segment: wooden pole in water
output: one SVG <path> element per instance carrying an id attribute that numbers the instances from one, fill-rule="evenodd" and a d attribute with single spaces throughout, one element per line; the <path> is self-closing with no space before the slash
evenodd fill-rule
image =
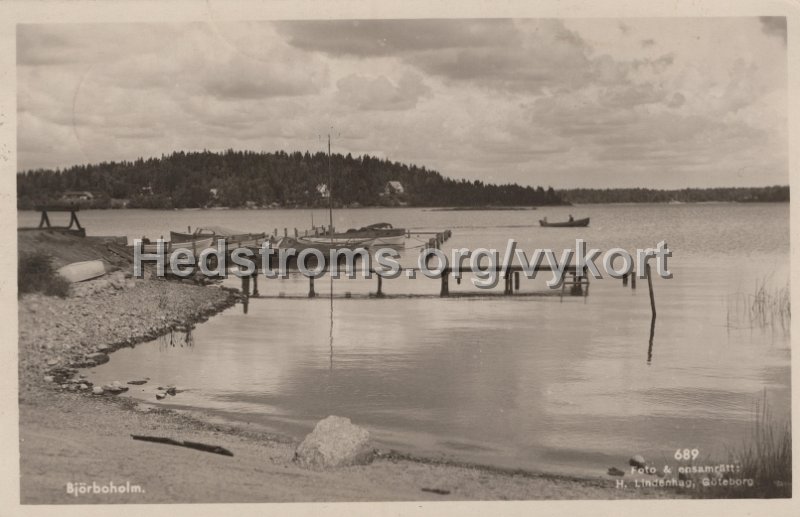
<path id="1" fill-rule="evenodd" d="M 257 281 L 258 275 L 257 271 L 252 272 L 253 284 L 253 289 L 252 296 L 255 297 L 259 297 L 260 295 L 258 290 L 258 286 Z"/>
<path id="2" fill-rule="evenodd" d="M 440 297 L 449 297 L 449 271 L 443 271 L 441 278 L 441 282 Z"/>
<path id="3" fill-rule="evenodd" d="M 651 271 L 649 263 L 644 266 L 645 267 L 648 283 L 652 315 L 651 320 L 650 336 L 649 341 L 647 363 L 650 364 L 652 357 L 655 324 L 656 320 L 656 311 L 654 298 L 654 294 L 652 286 Z"/>
<path id="4" fill-rule="evenodd" d="M 310 281 L 308 297 L 311 298 L 315 297 L 316 295 L 314 288 L 314 277 L 310 275 L 309 279 Z"/>
<path id="5" fill-rule="evenodd" d="M 645 265 L 645 267 L 648 284 L 652 315 L 653 319 L 653 324 L 656 317 L 656 310 L 654 298 L 654 294 L 652 284 L 651 273 L 651 269 L 649 263 Z"/>
<path id="6" fill-rule="evenodd" d="M 382 277 L 381 275 L 377 275 L 377 297 L 383 297 L 382 288 Z"/>
<path id="7" fill-rule="evenodd" d="M 518 271 L 514 273 L 515 290 L 519 291 L 518 290 L 520 289 L 520 272 Z"/>

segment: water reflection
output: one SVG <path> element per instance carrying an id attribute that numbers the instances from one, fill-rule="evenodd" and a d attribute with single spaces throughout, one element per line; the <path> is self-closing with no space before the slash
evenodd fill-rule
<path id="1" fill-rule="evenodd" d="M 194 346 L 194 339 L 192 331 L 194 329 L 194 325 L 173 329 L 167 334 L 158 337 L 157 341 L 159 346 L 159 350 L 164 351 L 168 349 L 177 347 L 182 348 L 190 348 Z"/>
<path id="2" fill-rule="evenodd" d="M 91 378 L 97 383 L 138 376 L 189 387 L 178 402 L 267 426 L 302 439 L 320 418 L 339 413 L 368 428 L 379 444 L 405 451 L 507 466 L 539 469 L 584 466 L 604 473 L 609 465 L 638 453 L 655 459 L 674 450 L 676 440 L 689 439 L 712 457 L 725 457 L 726 447 L 738 445 L 750 428 L 752 402 L 767 388 L 776 413 L 790 417 L 790 341 L 776 317 L 774 330 L 732 326 L 731 309 L 723 302 L 733 293 L 753 293 L 753 282 L 763 276 L 763 267 L 773 268 L 779 287 L 789 275 L 788 208 L 693 206 L 680 210 L 668 207 L 593 207 L 592 246 L 653 246 L 653 236 L 676 237 L 673 280 L 651 278 L 659 294 L 659 362 L 653 361 L 655 320 L 643 283 L 638 290 L 622 289 L 616 280 L 592 281 L 592 297 L 532 297 L 438 298 L 439 281 L 398 278 L 383 285 L 393 292 L 424 295 L 413 298 L 396 297 L 380 302 L 367 298 L 374 281 L 338 280 L 338 290 L 363 294 L 339 302 L 307 297 L 308 279 L 269 280 L 268 289 L 279 296 L 249 300 L 247 317 L 237 309 L 220 314 L 196 329 L 194 338 L 205 345 L 190 349 L 149 346 L 121 350 Z M 455 232 L 452 247 L 504 247 L 507 235 L 491 230 L 493 217 L 515 225 L 520 213 L 489 214 L 483 228 Z M 574 234 L 531 227 L 519 240 L 526 248 L 574 245 Z M 731 220 L 737 253 L 723 256 L 714 253 L 719 220 Z M 646 368 L 641 367 L 641 343 L 648 335 L 645 322 L 651 315 Z M 436 226 L 456 228 L 449 221 L 435 220 Z M 541 289 L 545 277 L 527 284 Z"/>
<path id="3" fill-rule="evenodd" d="M 333 288 L 333 280 L 331 277 L 330 294 L 330 307 L 329 314 L 330 312 L 329 329 L 329 343 L 330 353 L 329 370 L 333 370 L 333 354 L 334 350 L 333 346 L 334 336 L 334 311 Z"/>

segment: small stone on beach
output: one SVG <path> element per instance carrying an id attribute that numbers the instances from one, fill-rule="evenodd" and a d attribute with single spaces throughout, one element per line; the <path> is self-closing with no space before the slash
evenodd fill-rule
<path id="1" fill-rule="evenodd" d="M 637 454 L 632 457 L 629 461 L 629 465 L 630 465 L 637 468 L 643 468 L 647 465 L 646 464 L 645 460 L 642 455 Z"/>

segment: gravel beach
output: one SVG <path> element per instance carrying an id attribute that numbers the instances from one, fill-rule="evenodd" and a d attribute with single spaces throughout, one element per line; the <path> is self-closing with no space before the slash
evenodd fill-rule
<path id="1" fill-rule="evenodd" d="M 172 281 L 147 279 L 135 280 L 119 272 L 99 280 L 89 281 L 73 287 L 73 294 L 68 299 L 34 294 L 23 296 L 18 303 L 19 329 L 19 362 L 20 386 L 23 395 L 26 388 L 45 381 L 45 377 L 55 377 L 66 368 L 99 364 L 107 360 L 107 354 L 119 348 L 154 339 L 177 328 L 187 328 L 236 303 L 238 296 L 234 291 L 213 286 L 202 286 Z"/>
<path id="2" fill-rule="evenodd" d="M 76 368 L 96 365 L 115 359 L 112 351 L 192 326 L 235 304 L 241 298 L 239 292 L 221 287 L 157 279 L 132 279 L 122 269 L 98 279 L 73 285 L 67 299 L 28 293 L 18 300 L 19 334 L 19 379 L 21 502 L 27 504 L 254 502 L 301 501 L 512 500 L 553 499 L 595 499 L 681 497 L 672 490 L 615 489 L 615 479 L 580 479 L 427 461 L 388 451 L 379 451 L 371 464 L 319 470 L 304 468 L 293 460 L 298 444 L 294 440 L 228 424 L 218 424 L 200 414 L 166 410 L 119 396 L 101 387 L 92 387 L 90 381 L 76 376 Z M 232 451 L 233 457 L 164 444 L 132 440 L 134 434 L 211 444 Z M 76 494 L 74 488 L 95 485 L 140 486 L 141 492 Z"/>

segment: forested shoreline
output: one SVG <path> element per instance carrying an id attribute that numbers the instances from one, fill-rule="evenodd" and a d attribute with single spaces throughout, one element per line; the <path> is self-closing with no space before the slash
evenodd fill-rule
<path id="1" fill-rule="evenodd" d="M 769 186 L 767 187 L 736 187 L 714 188 L 695 188 L 664 190 L 641 188 L 593 189 L 570 189 L 557 191 L 567 202 L 575 204 L 616 203 L 688 203 L 711 202 L 788 202 L 790 198 L 789 186 Z"/>
<path id="2" fill-rule="evenodd" d="M 63 202 L 62 196 L 67 192 L 90 192 L 91 199 L 77 202 L 85 208 L 151 208 L 155 209 L 228 207 L 277 208 L 328 206 L 328 157 L 326 153 L 276 152 L 270 153 L 228 150 L 224 152 L 179 152 L 155 158 L 72 166 L 64 169 L 38 169 L 17 173 L 17 209 L 31 209 L 37 206 Z M 499 207 L 605 203 L 789 202 L 789 186 L 725 188 L 693 188 L 670 190 L 638 188 L 592 189 L 555 189 L 511 184 L 498 185 L 475 181 L 451 179 L 423 166 L 401 163 L 374 157 L 333 154 L 330 159 L 334 207 L 402 206 L 423 207 Z M 390 182 L 402 186 L 399 190 L 391 188 Z"/>
<path id="3" fill-rule="evenodd" d="M 17 177 L 17 206 L 22 209 L 57 201 L 65 191 L 86 191 L 92 193 L 91 207 L 102 208 L 113 206 L 112 200 L 125 199 L 130 208 L 190 208 L 219 206 L 230 207 L 302 207 L 327 206 L 328 156 L 324 153 L 260 153 L 230 150 L 223 153 L 203 152 L 179 152 L 157 158 L 74 166 L 61 170 L 35 170 L 19 173 Z M 497 185 L 474 181 L 449 179 L 434 170 L 373 157 L 332 154 L 331 169 L 333 200 L 336 207 L 373 206 L 537 206 L 566 204 L 552 188 L 523 186 L 512 184 Z M 398 191 L 387 189 L 388 182 L 398 182 L 402 188 Z"/>

